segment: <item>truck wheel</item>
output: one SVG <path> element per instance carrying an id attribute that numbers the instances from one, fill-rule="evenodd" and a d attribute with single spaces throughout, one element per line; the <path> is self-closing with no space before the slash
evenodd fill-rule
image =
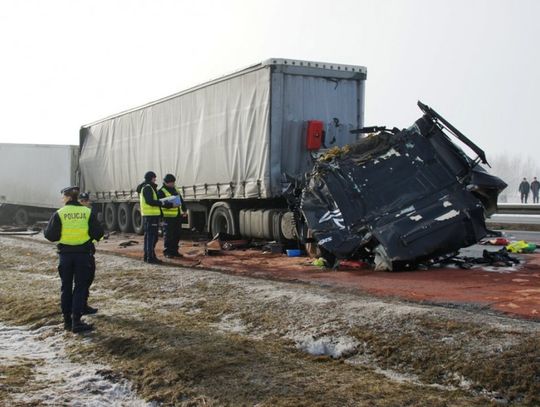
<path id="1" fill-rule="evenodd" d="M 225 233 L 231 235 L 237 235 L 238 233 L 237 218 L 236 212 L 227 202 L 217 202 L 211 207 L 209 218 L 209 231 L 212 237 L 219 233 Z"/>
<path id="2" fill-rule="evenodd" d="M 131 219 L 133 227 L 135 233 L 142 235 L 144 234 L 144 228 L 142 220 L 142 215 L 140 209 L 140 205 L 141 204 L 137 203 L 133 205 L 131 213 Z"/>
<path id="3" fill-rule="evenodd" d="M 283 211 L 275 211 L 273 215 L 272 222 L 272 231 L 273 239 L 277 242 L 283 242 L 285 239 L 281 229 L 281 224 L 283 215 Z"/>
<path id="4" fill-rule="evenodd" d="M 118 207 L 118 225 L 121 232 L 126 233 L 130 233 L 133 231 L 132 214 L 132 209 L 129 203 L 121 203 Z"/>
<path id="5" fill-rule="evenodd" d="M 14 221 L 16 225 L 20 226 L 24 226 L 28 225 L 29 221 L 29 216 L 28 211 L 24 208 L 18 208 L 14 214 Z"/>
<path id="6" fill-rule="evenodd" d="M 112 203 L 109 203 L 105 205 L 104 216 L 105 225 L 108 231 L 113 231 L 117 230 L 118 226 L 118 221 L 117 210 L 116 205 Z"/>
<path id="7" fill-rule="evenodd" d="M 286 240 L 294 240 L 298 239 L 295 222 L 293 212 L 285 212 L 281 218 L 280 230 Z"/>

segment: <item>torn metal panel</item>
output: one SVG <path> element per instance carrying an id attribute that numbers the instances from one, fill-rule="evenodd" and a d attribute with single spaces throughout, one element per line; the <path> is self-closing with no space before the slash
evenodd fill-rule
<path id="1" fill-rule="evenodd" d="M 304 229 L 309 228 L 320 247 L 338 258 L 371 257 L 379 268 L 395 270 L 437 257 L 446 255 L 477 242 L 487 234 L 484 217 L 496 208 L 497 195 L 507 186 L 502 180 L 487 173 L 479 164 L 478 160 L 487 163 L 483 151 L 463 135 L 459 133 L 480 157 L 476 160 L 469 157 L 449 138 L 444 129 L 451 126 L 447 121 L 441 124 L 439 115 L 425 105 L 421 105 L 427 113 L 408 129 L 387 131 L 383 130 L 365 137 L 355 144 L 339 149 L 333 149 L 322 155 L 307 178 L 297 207 L 305 224 Z M 452 133 L 458 132 L 452 126 Z"/>

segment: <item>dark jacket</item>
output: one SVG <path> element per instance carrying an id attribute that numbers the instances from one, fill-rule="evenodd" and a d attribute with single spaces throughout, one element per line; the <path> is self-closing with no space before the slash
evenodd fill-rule
<path id="1" fill-rule="evenodd" d="M 530 186 L 528 182 L 526 181 L 522 181 L 519 186 L 519 192 L 523 194 L 528 194 L 530 190 Z"/>
<path id="2" fill-rule="evenodd" d="M 163 184 L 159 191 L 157 192 L 159 200 L 160 199 L 167 197 L 166 196 L 162 189 L 166 189 L 171 195 L 177 195 L 180 197 L 181 201 L 181 206 L 182 212 L 186 213 L 186 207 L 182 196 L 175 187 L 171 188 L 170 188 L 164 185 Z"/>
<path id="3" fill-rule="evenodd" d="M 152 191 L 153 190 L 158 193 L 157 189 L 157 185 L 150 182 L 145 181 L 137 186 L 137 191 L 140 195 L 142 193 L 145 200 L 148 205 L 161 207 L 164 206 L 162 202 L 158 200 L 160 199 L 155 200 L 153 196 Z M 149 185 L 152 188 L 144 188 Z M 156 217 L 161 215 L 150 216 L 152 217 Z"/>
<path id="4" fill-rule="evenodd" d="M 530 187 L 533 193 L 533 194 L 537 195 L 540 190 L 540 182 L 536 180 L 537 181 L 533 181 L 530 185 Z"/>
<path id="5" fill-rule="evenodd" d="M 73 246 L 69 245 L 59 244 L 57 246 L 59 253 L 92 253 L 95 249 L 92 240 L 98 241 L 103 237 L 104 233 L 102 226 L 98 221 L 93 211 L 92 211 L 89 218 L 89 233 L 90 239 L 82 245 Z M 46 228 L 44 231 L 44 235 L 46 239 L 52 242 L 60 241 L 62 226 L 60 218 L 56 211 L 50 219 Z M 82 206 L 79 202 L 73 201 L 68 201 L 66 205 Z"/>

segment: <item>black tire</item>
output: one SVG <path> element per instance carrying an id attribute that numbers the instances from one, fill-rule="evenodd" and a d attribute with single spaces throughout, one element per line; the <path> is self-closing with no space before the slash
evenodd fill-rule
<path id="1" fill-rule="evenodd" d="M 13 217 L 14 221 L 17 226 L 26 226 L 29 224 L 30 218 L 28 211 L 24 208 L 18 208 L 15 212 Z"/>
<path id="2" fill-rule="evenodd" d="M 272 231 L 273 239 L 277 242 L 283 242 L 285 239 L 281 230 L 281 223 L 283 215 L 283 212 L 278 210 L 273 213 L 272 224 Z"/>
<path id="3" fill-rule="evenodd" d="M 142 215 L 140 209 L 140 205 L 141 204 L 137 203 L 133 205 L 131 213 L 131 221 L 133 228 L 134 232 L 138 234 L 139 235 L 143 235 L 144 233 L 144 226 L 142 220 Z"/>
<path id="4" fill-rule="evenodd" d="M 211 209 L 209 219 L 209 231 L 212 237 L 219 233 L 225 233 L 229 235 L 237 235 L 239 231 L 237 217 L 237 211 L 231 208 L 229 204 L 225 202 L 216 202 Z"/>
<path id="5" fill-rule="evenodd" d="M 118 216 L 118 225 L 121 232 L 125 233 L 129 233 L 133 232 L 132 213 L 132 209 L 130 203 L 121 203 L 118 207 L 117 218 Z"/>
<path id="6" fill-rule="evenodd" d="M 118 219 L 117 208 L 115 204 L 111 203 L 107 203 L 105 206 L 104 213 L 104 222 L 106 227 L 108 231 L 116 231 L 118 228 Z"/>

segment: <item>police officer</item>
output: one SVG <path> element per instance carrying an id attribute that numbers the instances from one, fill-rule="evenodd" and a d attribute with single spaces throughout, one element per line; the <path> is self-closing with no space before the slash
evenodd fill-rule
<path id="1" fill-rule="evenodd" d="M 87 294 L 85 300 L 85 304 L 83 310 L 83 315 L 96 314 L 98 311 L 98 309 L 90 306 L 88 304 L 89 290 L 95 278 L 96 265 L 95 261 L 95 257 L 96 249 L 93 240 L 91 243 L 91 248 L 90 267 L 91 265 Z M 84 206 L 92 210 L 92 204 L 90 200 L 90 194 L 88 193 L 84 192 L 79 194 L 79 203 Z"/>
<path id="2" fill-rule="evenodd" d="M 172 208 L 172 204 L 168 202 L 163 203 L 158 199 L 157 194 L 156 174 L 152 171 L 148 171 L 144 176 L 145 180 L 136 188 L 139 194 L 140 204 L 140 208 L 143 219 L 144 229 L 144 261 L 151 264 L 159 264 L 162 262 L 157 257 L 154 250 L 158 240 L 158 235 L 159 221 L 162 214 L 161 207 Z"/>
<path id="3" fill-rule="evenodd" d="M 175 185 L 176 178 L 171 174 L 167 174 L 163 180 L 163 185 L 159 190 L 157 194 L 159 199 L 166 198 L 172 196 L 179 196 L 181 203 L 181 207 L 165 208 L 162 209 L 163 219 L 164 241 L 164 254 L 166 258 L 183 257 L 179 252 L 179 246 L 181 226 L 183 213 L 185 213 L 185 206 L 179 191 Z"/>
<path id="4" fill-rule="evenodd" d="M 90 209 L 83 206 L 78 202 L 79 187 L 69 187 L 62 190 L 64 206 L 52 216 L 44 232 L 45 237 L 51 242 L 58 242 L 59 264 L 58 268 L 61 281 L 61 306 L 64 319 L 64 328 L 75 333 L 86 331 L 93 329 L 92 325 L 87 324 L 81 320 L 88 288 L 88 283 L 91 272 L 91 262 L 92 240 L 100 240 L 103 235 L 103 229 Z"/>

